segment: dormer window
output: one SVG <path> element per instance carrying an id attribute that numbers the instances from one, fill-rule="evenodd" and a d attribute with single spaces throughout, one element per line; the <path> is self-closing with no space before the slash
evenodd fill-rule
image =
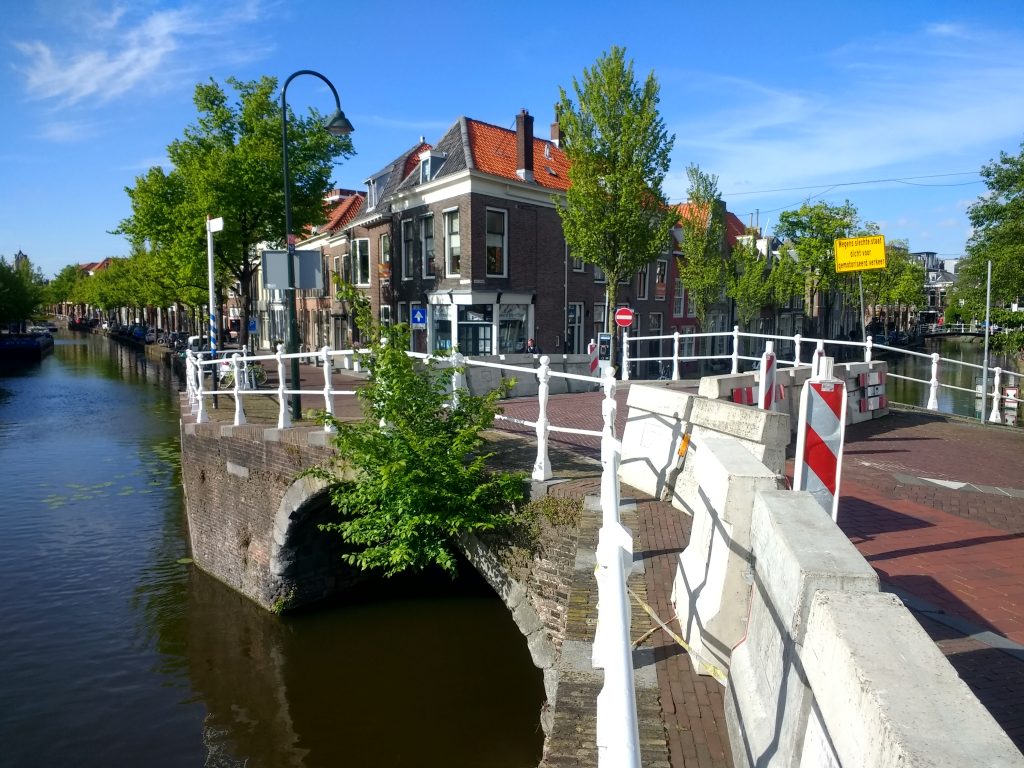
<path id="1" fill-rule="evenodd" d="M 430 181 L 436 177 L 447 156 L 445 153 L 430 149 L 422 151 L 419 156 L 420 163 L 419 168 L 419 176 L 418 183 L 422 184 Z"/>
<path id="2" fill-rule="evenodd" d="M 386 187 L 389 176 L 386 172 L 367 180 L 367 205 L 368 209 L 373 209 L 380 201 Z"/>

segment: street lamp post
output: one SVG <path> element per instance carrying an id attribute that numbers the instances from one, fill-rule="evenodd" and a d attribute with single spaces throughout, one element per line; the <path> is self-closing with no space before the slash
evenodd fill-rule
<path id="1" fill-rule="evenodd" d="M 293 355 L 298 352 L 298 331 L 296 307 L 295 264 L 295 236 L 292 231 L 288 158 L 287 112 L 286 92 L 291 81 L 301 75 L 311 75 L 317 77 L 331 89 L 336 105 L 336 111 L 324 128 L 334 136 L 348 135 L 354 128 L 341 110 L 339 97 L 336 88 L 324 75 L 312 70 L 299 70 L 288 77 L 284 83 L 281 95 L 283 172 L 286 240 L 287 279 L 288 283 L 286 300 L 288 328 L 287 341 L 287 352 Z M 293 356 L 290 360 L 290 390 L 300 390 L 299 360 Z M 301 395 L 295 393 L 290 396 L 290 408 L 293 421 L 301 420 Z"/>

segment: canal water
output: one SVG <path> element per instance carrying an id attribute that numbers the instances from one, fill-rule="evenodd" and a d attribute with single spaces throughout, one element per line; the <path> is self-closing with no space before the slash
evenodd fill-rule
<path id="1" fill-rule="evenodd" d="M 17 373 L 0 373 L 0 582 L 6 586 L 0 633 L 0 763 L 6 766 L 324 766 L 536 766 L 541 750 L 542 679 L 505 607 L 466 565 L 455 583 L 445 577 L 395 581 L 323 610 L 279 618 L 267 613 L 190 565 L 180 480 L 176 385 L 166 369 L 101 337 L 60 334 L 53 354 L 39 365 Z"/>
<path id="2" fill-rule="evenodd" d="M 937 352 L 940 356 L 938 381 L 944 385 L 951 385 L 962 389 L 940 386 L 937 395 L 939 411 L 981 419 L 982 403 L 975 389 L 981 385 L 981 368 L 984 357 L 983 338 L 960 337 L 952 339 L 927 339 L 924 351 L 929 355 Z M 927 384 L 890 377 L 886 383 L 887 396 L 891 401 L 924 407 L 927 403 L 930 389 Z M 931 381 L 931 358 L 900 354 L 885 358 L 890 372 L 924 381 Z M 1012 385 L 1020 386 L 1024 381 L 1020 362 L 1007 356 L 996 355 L 990 352 L 989 368 L 1002 367 L 1001 387 Z M 1024 407 L 1001 409 L 1000 415 L 1004 424 L 1024 426 L 1018 418 L 1018 411 L 1024 411 Z M 993 372 L 989 371 L 986 391 L 991 394 L 993 383 Z M 985 419 L 991 414 L 992 398 L 987 397 Z M 949 361 L 974 365 L 955 365 Z"/>

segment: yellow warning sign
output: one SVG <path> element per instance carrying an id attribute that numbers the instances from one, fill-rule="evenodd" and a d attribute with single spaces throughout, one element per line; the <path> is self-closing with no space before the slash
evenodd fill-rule
<path id="1" fill-rule="evenodd" d="M 882 235 L 853 238 L 839 239 L 834 240 L 835 268 L 837 273 L 877 269 L 884 269 L 886 265 L 885 241 Z"/>

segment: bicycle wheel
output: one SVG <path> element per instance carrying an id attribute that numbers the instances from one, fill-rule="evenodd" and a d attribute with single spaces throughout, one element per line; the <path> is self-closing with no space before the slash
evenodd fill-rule
<path id="1" fill-rule="evenodd" d="M 266 384 L 267 380 L 267 374 L 262 365 L 255 364 L 251 367 L 252 377 L 256 387 L 260 387 Z"/>

